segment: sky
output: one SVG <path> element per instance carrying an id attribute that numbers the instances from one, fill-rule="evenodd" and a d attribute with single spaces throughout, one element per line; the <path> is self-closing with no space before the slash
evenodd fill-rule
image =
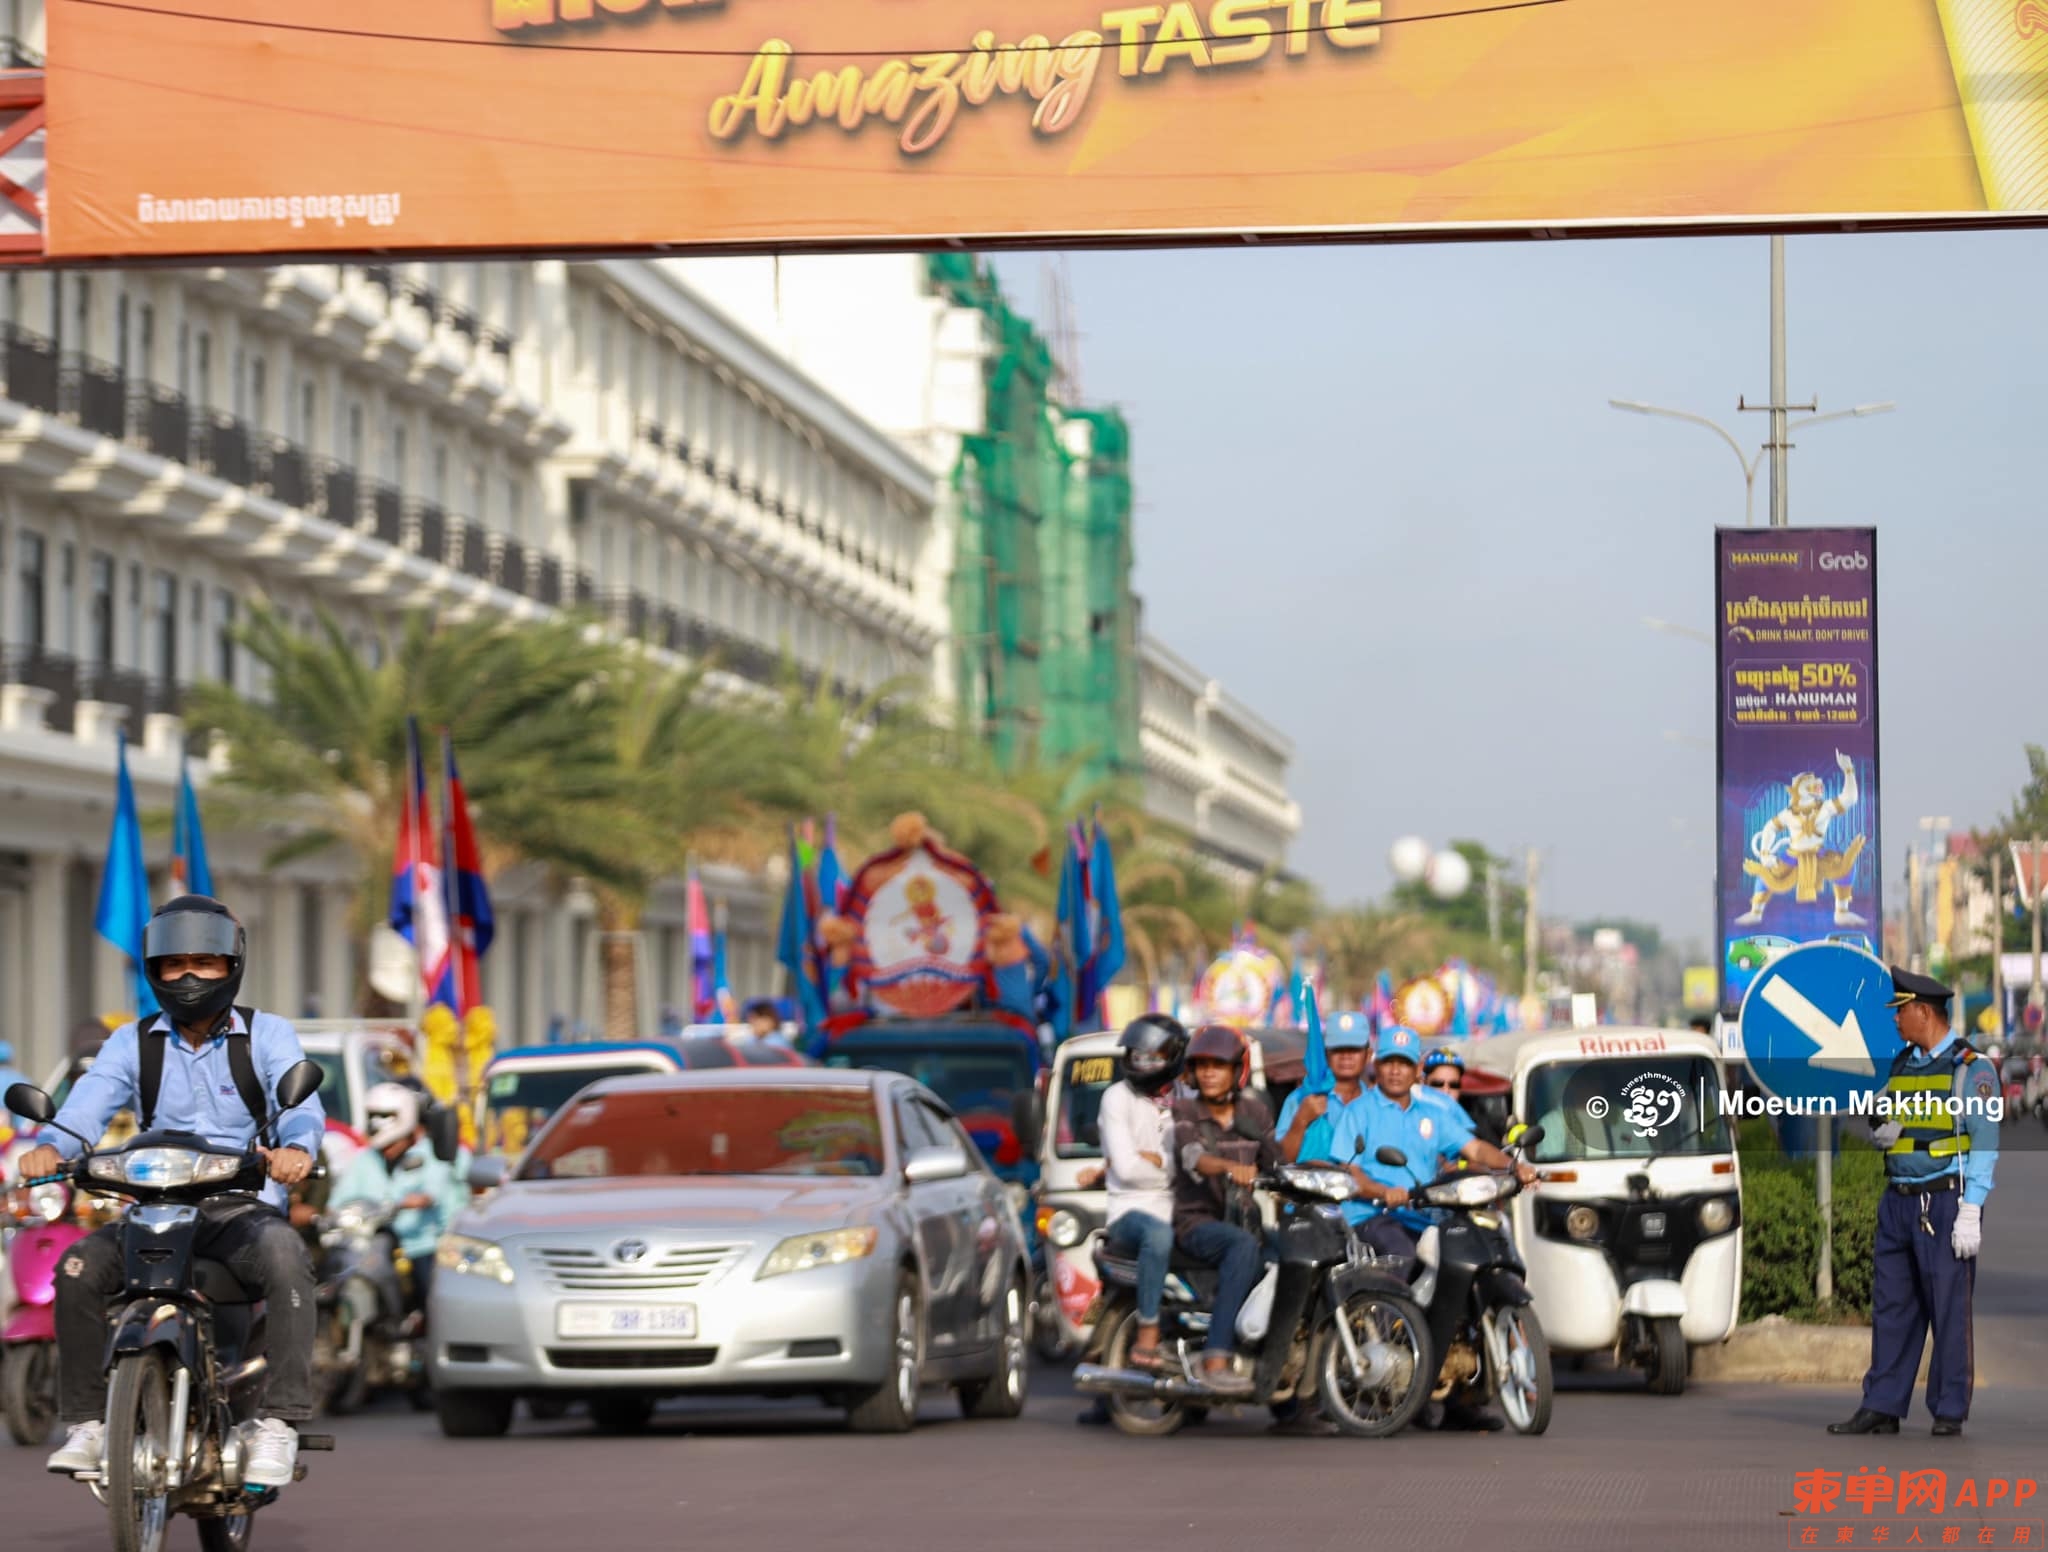
<path id="1" fill-rule="evenodd" d="M 1714 670 L 1710 646 L 1644 625 L 1646 615 L 1706 632 L 1713 612 L 1713 526 L 1743 523 L 1744 481 L 1736 453 L 1705 428 L 1612 410 L 1614 396 L 1685 409 L 1719 421 L 1755 449 L 1768 417 L 1737 413 L 1738 395 L 1768 402 L 1768 241 L 1752 237 L 1078 253 L 1066 257 L 1084 398 L 1119 405 L 1133 426 L 1136 571 L 1147 627 L 1291 737 L 1303 828 L 1288 861 L 1338 903 L 1382 896 L 1396 837 L 1477 838 L 1503 854 L 1542 850 L 1544 914 L 1647 918 L 1679 941 L 1707 942 L 1712 914 Z M 1827 236 L 1788 239 L 1788 393 L 1825 411 L 1891 399 L 1897 411 L 1795 433 L 1788 485 L 1793 525 L 1875 524 L 1879 535 L 1881 817 L 1887 911 L 1904 903 L 1905 853 L 1925 815 L 1966 827 L 1998 819 L 2025 778 L 2024 743 L 2048 741 L 2047 655 L 2048 232 Z M 996 261 L 1014 301 L 1043 320 L 1043 258 L 1012 254 Z M 1768 467 L 1756 479 L 1757 522 L 1768 522 Z"/>

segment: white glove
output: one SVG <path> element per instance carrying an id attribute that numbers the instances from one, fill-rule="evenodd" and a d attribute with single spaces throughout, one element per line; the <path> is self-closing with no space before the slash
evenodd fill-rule
<path id="1" fill-rule="evenodd" d="M 1981 1205 L 1964 1203 L 1959 1206 L 1952 1234 L 1952 1248 L 1957 1258 L 1965 1260 L 1974 1259 L 1979 1253 L 1982 1241 L 1981 1224 Z"/>
<path id="2" fill-rule="evenodd" d="M 1903 1131 L 1903 1125 L 1895 1121 L 1889 1121 L 1873 1127 L 1872 1139 L 1880 1149 L 1888 1150 L 1901 1138 Z"/>

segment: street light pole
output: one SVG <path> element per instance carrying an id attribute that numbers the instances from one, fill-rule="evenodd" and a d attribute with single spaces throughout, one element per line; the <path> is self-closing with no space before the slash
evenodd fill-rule
<path id="1" fill-rule="evenodd" d="M 1753 526 L 1754 485 L 1765 455 L 1774 451 L 1773 444 L 1767 444 L 1752 457 L 1745 453 L 1739 440 L 1723 426 L 1705 416 L 1641 401 L 1610 398 L 1609 406 L 1621 411 L 1677 420 L 1701 426 L 1717 435 L 1737 456 L 1745 482 L 1745 527 Z M 1892 400 L 1855 406 L 1849 409 L 1816 415 L 1790 423 L 1785 428 L 1786 433 L 1826 422 L 1850 418 L 1861 418 L 1893 411 L 1897 406 Z M 1739 400 L 1738 409 L 1758 409 L 1762 406 L 1749 406 Z M 1791 444 L 1781 436 L 1775 440 L 1784 441 L 1787 451 Z M 1786 406 L 1788 410 L 1813 406 Z"/>

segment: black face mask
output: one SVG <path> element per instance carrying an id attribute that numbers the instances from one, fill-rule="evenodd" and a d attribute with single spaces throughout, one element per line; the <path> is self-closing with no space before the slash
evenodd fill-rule
<path id="1" fill-rule="evenodd" d="M 239 965 L 225 978 L 210 980 L 189 973 L 169 982 L 150 976 L 150 983 L 166 1016 L 175 1024 L 182 1026 L 210 1026 L 232 1006 L 242 978 Z"/>

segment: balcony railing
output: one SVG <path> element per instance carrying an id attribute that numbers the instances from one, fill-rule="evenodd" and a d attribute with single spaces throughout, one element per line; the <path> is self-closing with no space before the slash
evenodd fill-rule
<path id="1" fill-rule="evenodd" d="M 495 579 L 499 587 L 515 594 L 524 595 L 528 590 L 529 570 L 527 553 L 523 545 L 509 537 L 499 536 L 496 541 Z"/>
<path id="2" fill-rule="evenodd" d="M 184 462 L 191 456 L 192 418 L 190 407 L 182 394 L 153 382 L 138 382 L 133 386 L 129 406 L 129 435 L 134 444 L 155 455 L 170 461 Z"/>
<path id="3" fill-rule="evenodd" d="M 654 643 L 673 651 L 681 650 L 684 631 L 684 622 L 678 610 L 671 606 L 663 606 L 657 613 L 652 639 Z"/>
<path id="4" fill-rule="evenodd" d="M 412 538 L 409 548 L 427 560 L 437 563 L 445 563 L 448 551 L 448 517 L 444 509 L 435 503 L 416 499 L 409 504 L 408 525 Z"/>
<path id="5" fill-rule="evenodd" d="M 627 635 L 637 638 L 646 636 L 651 612 L 650 602 L 645 595 L 635 590 L 615 588 L 607 590 L 605 597 L 605 608 L 614 625 Z"/>
<path id="6" fill-rule="evenodd" d="M 127 393 L 125 375 L 118 367 L 78 353 L 68 353 L 61 360 L 59 379 L 59 410 L 96 434 L 117 439 L 126 435 Z"/>
<path id="7" fill-rule="evenodd" d="M 452 563 L 457 570 L 470 576 L 487 579 L 490 574 L 490 554 L 489 537 L 481 525 L 466 518 L 451 519 L 456 526 L 453 543 Z"/>
<path id="8" fill-rule="evenodd" d="M 286 506 L 308 510 L 314 507 L 314 491 L 308 458 L 303 449 L 283 437 L 271 436 L 262 440 L 258 460 L 258 480 L 272 498 Z M 351 507 L 350 526 L 353 522 L 353 511 Z"/>
<path id="9" fill-rule="evenodd" d="M 559 558 L 551 555 L 543 555 L 538 558 L 533 595 L 537 601 L 550 607 L 559 607 L 563 600 L 563 568 Z"/>
<path id="10" fill-rule="evenodd" d="M 319 512 L 329 522 L 341 528 L 356 528 L 361 521 L 361 490 L 357 475 L 352 467 L 324 457 L 316 462 Z"/>
<path id="11" fill-rule="evenodd" d="M 99 665 L 86 665 L 80 669 L 80 699 L 95 700 L 124 707 L 127 713 L 125 730 L 131 739 L 140 738 L 144 720 L 153 710 L 168 709 L 154 704 L 153 683 L 149 677 L 135 670 Z"/>
<path id="12" fill-rule="evenodd" d="M 60 406 L 58 353 L 53 341 L 11 323 L 5 326 L 4 355 L 7 397 L 44 413 L 58 413 Z"/>
<path id="13" fill-rule="evenodd" d="M 211 411 L 200 417 L 193 443 L 193 463 L 228 484 L 246 487 L 252 483 L 254 471 L 249 430 L 239 418 L 223 412 Z"/>
<path id="14" fill-rule="evenodd" d="M 73 730 L 75 705 L 79 698 L 79 666 L 72 657 L 36 647 L 8 648 L 0 662 L 7 682 L 32 686 L 51 691 L 54 697 L 46 713 L 47 727 L 67 733 Z"/>
<path id="15" fill-rule="evenodd" d="M 371 490 L 363 522 L 366 529 L 382 542 L 395 548 L 403 544 L 405 527 L 404 498 L 398 488 L 380 481 Z"/>

